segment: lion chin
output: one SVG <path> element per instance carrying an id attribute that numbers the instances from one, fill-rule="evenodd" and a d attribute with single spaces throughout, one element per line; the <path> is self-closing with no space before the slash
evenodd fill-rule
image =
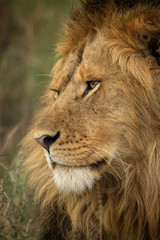
<path id="1" fill-rule="evenodd" d="M 56 185 L 60 191 L 63 191 L 69 193 L 75 192 L 76 193 L 81 193 L 86 190 L 91 190 L 93 187 L 95 183 L 101 177 L 99 176 L 94 176 L 89 170 L 85 169 L 80 169 L 72 167 L 71 168 L 67 167 L 64 167 L 56 165 L 53 172 L 53 178 Z"/>
<path id="2" fill-rule="evenodd" d="M 48 153 L 44 150 L 44 152 L 48 165 L 52 172 L 54 182 L 59 190 L 59 191 L 67 193 L 81 193 L 88 190 L 91 190 L 96 182 L 100 179 L 100 175 L 93 173 L 94 172 L 90 170 L 89 167 L 80 167 L 68 166 L 64 166 L 56 159 L 51 160 L 51 159 Z"/>
<path id="3" fill-rule="evenodd" d="M 89 167 L 76 167 L 72 166 L 72 167 L 67 166 L 63 166 L 57 163 L 60 162 L 56 159 L 51 160 L 48 153 L 44 150 L 45 155 L 48 165 L 52 172 L 54 182 L 59 190 L 63 192 L 70 193 L 74 192 L 76 193 L 80 193 L 88 189 L 89 190 L 91 190 L 93 187 L 95 183 L 101 177 L 98 175 L 93 175 L 93 173 L 87 168 Z"/>

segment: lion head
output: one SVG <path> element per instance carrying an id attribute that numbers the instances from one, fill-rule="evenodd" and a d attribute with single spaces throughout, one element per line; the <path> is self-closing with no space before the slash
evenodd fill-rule
<path id="1" fill-rule="evenodd" d="M 60 223 L 67 221 L 70 226 L 65 232 L 79 231 L 82 235 L 74 239 L 81 239 L 83 234 L 88 239 L 106 239 L 129 240 L 160 239 L 160 173 L 160 160 L 159 156 L 160 138 L 160 102 L 159 97 L 160 85 L 160 6 L 158 1 L 149 4 L 138 1 L 133 2 L 129 1 L 82 1 L 80 8 L 72 12 L 71 17 L 66 27 L 66 37 L 58 46 L 57 50 L 61 57 L 52 70 L 53 78 L 43 98 L 41 110 L 36 114 L 33 126 L 24 141 L 29 154 L 24 163 L 27 170 L 31 172 L 30 182 L 36 184 L 36 196 L 41 202 L 42 210 L 47 209 L 47 219 L 56 219 L 55 229 L 53 234 L 53 221 L 49 220 L 50 227 L 46 227 L 49 235 L 43 235 L 42 239 L 57 239 Z M 58 212 L 66 216 L 63 221 L 58 218 Z M 61 240 L 67 237 L 61 235 Z M 96 228 L 96 234 L 92 234 Z"/>

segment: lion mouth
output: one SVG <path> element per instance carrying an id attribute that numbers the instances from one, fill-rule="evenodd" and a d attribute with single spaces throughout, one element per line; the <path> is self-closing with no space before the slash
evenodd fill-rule
<path id="1" fill-rule="evenodd" d="M 76 169 L 76 168 L 80 169 L 78 168 L 84 168 L 82 169 L 87 168 L 94 170 L 95 169 L 99 169 L 104 165 L 106 164 L 106 160 L 108 160 L 106 158 L 102 158 L 98 161 L 87 165 L 79 165 L 77 166 L 68 164 L 64 164 L 57 162 L 53 161 L 51 157 L 50 156 L 50 160 L 52 164 L 53 168 L 55 168 L 56 164 L 57 165 L 68 168 L 72 168 Z"/>

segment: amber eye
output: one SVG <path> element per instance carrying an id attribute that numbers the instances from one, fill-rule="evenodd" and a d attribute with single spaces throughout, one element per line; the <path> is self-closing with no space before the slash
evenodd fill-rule
<path id="1" fill-rule="evenodd" d="M 89 91 L 90 91 L 96 87 L 98 85 L 99 81 L 89 81 L 85 83 L 87 84 L 87 86 L 83 94 L 83 97 L 87 95 Z"/>

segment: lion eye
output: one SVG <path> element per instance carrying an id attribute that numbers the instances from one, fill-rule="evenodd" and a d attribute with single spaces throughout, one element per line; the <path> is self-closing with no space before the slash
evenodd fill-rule
<path id="1" fill-rule="evenodd" d="M 96 87 L 98 85 L 99 81 L 89 81 L 85 83 L 87 84 L 87 86 L 83 94 L 83 97 L 87 95 L 89 91 L 90 91 Z"/>
<path id="2" fill-rule="evenodd" d="M 60 94 L 59 90 L 58 92 L 57 90 L 56 93 L 54 97 L 54 99 L 55 101 Z"/>
<path id="3" fill-rule="evenodd" d="M 56 89 L 51 88 L 50 90 L 54 92 L 55 92 L 54 99 L 55 101 L 56 99 L 60 94 L 60 91 Z"/>

